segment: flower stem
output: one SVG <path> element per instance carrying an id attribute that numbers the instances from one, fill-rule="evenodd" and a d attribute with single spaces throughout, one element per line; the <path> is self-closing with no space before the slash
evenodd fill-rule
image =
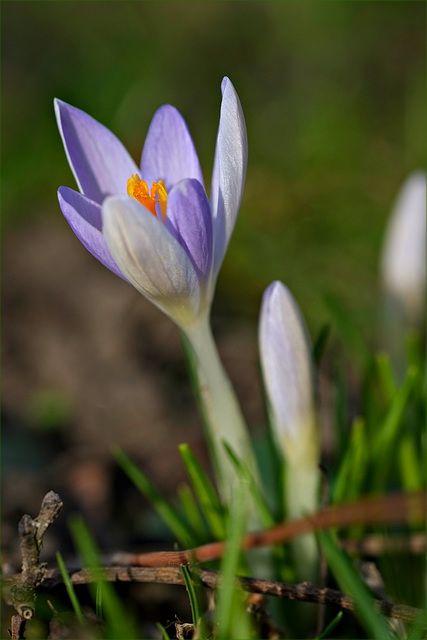
<path id="1" fill-rule="evenodd" d="M 318 497 L 321 478 L 319 468 L 315 465 L 304 463 L 304 460 L 295 459 L 287 462 L 285 469 L 285 497 L 288 520 L 297 519 L 313 513 L 318 509 Z M 294 539 L 291 545 L 299 580 L 317 582 L 319 567 L 319 553 L 314 533 L 302 535 Z"/>
<path id="2" fill-rule="evenodd" d="M 211 330 L 208 317 L 201 319 L 199 324 L 186 328 L 185 336 L 190 344 L 192 351 L 193 370 L 197 387 L 198 398 L 220 492 L 226 504 L 230 504 L 230 500 L 233 488 L 237 479 L 236 471 L 222 443 L 226 442 L 236 455 L 247 467 L 257 482 L 257 469 L 249 435 L 240 407 L 229 379 L 221 362 Z"/>

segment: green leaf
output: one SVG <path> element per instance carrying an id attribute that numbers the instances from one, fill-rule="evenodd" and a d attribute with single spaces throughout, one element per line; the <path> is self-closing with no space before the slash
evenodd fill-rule
<path id="1" fill-rule="evenodd" d="M 70 517 L 69 525 L 74 544 L 84 564 L 89 567 L 94 576 L 94 583 L 89 583 L 89 588 L 97 604 L 97 613 L 101 602 L 106 624 L 107 638 L 121 640 L 125 638 L 130 640 L 138 638 L 134 625 L 134 623 L 127 609 L 123 606 L 112 585 L 105 581 L 99 559 L 99 554 L 95 542 L 92 537 L 83 520 L 79 515 Z"/>
<path id="2" fill-rule="evenodd" d="M 413 436 L 411 433 L 407 433 L 402 437 L 398 452 L 398 459 L 402 484 L 405 491 L 409 492 L 422 490 L 424 486 L 425 477 L 421 467 L 419 452 Z"/>
<path id="3" fill-rule="evenodd" d="M 328 637 L 336 627 L 342 619 L 343 613 L 344 612 L 340 611 L 327 626 L 321 634 L 317 636 L 316 640 L 322 640 L 328 638 Z"/>
<path id="4" fill-rule="evenodd" d="M 391 463 L 398 441 L 403 436 L 402 423 L 403 417 L 411 395 L 416 383 L 418 375 L 418 370 L 411 366 L 408 370 L 404 381 L 395 395 L 386 417 L 381 427 L 376 430 L 377 434 L 372 443 L 371 454 L 374 469 L 373 486 L 378 490 L 382 489 L 390 472 L 394 467 Z"/>
<path id="5" fill-rule="evenodd" d="M 318 532 L 318 539 L 327 562 L 334 576 L 342 591 L 353 598 L 355 605 L 355 614 L 364 628 L 369 638 L 381 640 L 385 640 L 392 637 L 389 627 L 385 619 L 375 608 L 373 599 L 370 595 L 366 586 L 362 581 L 348 557 L 335 543 L 332 536 L 329 532 Z"/>
<path id="6" fill-rule="evenodd" d="M 375 363 L 378 376 L 387 406 L 391 404 L 395 396 L 398 389 L 389 355 L 385 353 L 381 353 L 376 356 Z"/>
<path id="7" fill-rule="evenodd" d="M 61 573 L 62 578 L 75 613 L 79 623 L 83 625 L 85 621 L 83 613 L 73 585 L 60 552 L 57 552 L 56 555 L 57 562 Z"/>
<path id="8" fill-rule="evenodd" d="M 421 370 L 424 366 L 424 351 L 421 338 L 419 334 L 414 331 L 410 331 L 406 337 L 406 348 L 407 358 L 408 364 L 413 366 Z"/>
<path id="9" fill-rule="evenodd" d="M 185 547 L 189 547 L 193 546 L 193 539 L 190 532 L 182 523 L 182 518 L 163 496 L 160 493 L 143 472 L 133 464 L 127 456 L 118 448 L 113 448 L 113 454 L 117 462 L 139 490 L 151 501 L 158 514 L 169 528 L 178 541 Z"/>
<path id="10" fill-rule="evenodd" d="M 102 619 L 103 619 L 103 597 L 102 588 L 97 584 L 95 588 L 96 589 L 95 596 L 95 610 L 97 618 Z"/>
<path id="11" fill-rule="evenodd" d="M 348 445 L 348 428 L 350 423 L 350 419 L 348 413 L 348 396 L 346 388 L 346 383 L 343 374 L 337 369 L 334 376 L 335 398 L 335 428 L 337 444 L 337 454 L 339 459 L 347 451 Z"/>
<path id="12" fill-rule="evenodd" d="M 177 493 L 185 516 L 192 530 L 194 539 L 197 539 L 196 544 L 201 544 L 207 540 L 208 534 L 206 523 L 201 513 L 200 508 L 194 497 L 190 487 L 186 484 L 182 484 L 178 486 Z"/>
<path id="13" fill-rule="evenodd" d="M 333 486 L 333 502 L 342 502 L 358 496 L 360 492 L 367 468 L 368 456 L 369 449 L 366 436 L 366 426 L 363 419 L 359 418 L 354 421 L 351 431 L 350 441 L 336 477 Z"/>
<path id="14" fill-rule="evenodd" d="M 400 424 L 411 393 L 418 375 L 418 371 L 415 367 L 411 366 L 408 370 L 403 383 L 394 396 L 390 409 L 382 426 L 379 430 L 377 437 L 373 444 L 374 455 L 380 455 L 384 457 L 393 445 L 399 432 Z"/>
<path id="15" fill-rule="evenodd" d="M 181 569 L 190 603 L 193 624 L 196 629 L 200 618 L 200 614 L 199 607 L 197 597 L 192 578 L 191 578 L 189 570 L 186 566 L 182 566 Z"/>
<path id="16" fill-rule="evenodd" d="M 331 332 L 331 327 L 328 323 L 322 327 L 312 348 L 313 360 L 316 366 L 318 367 L 322 358 L 328 340 Z"/>
<path id="17" fill-rule="evenodd" d="M 249 502 L 249 496 L 246 483 L 241 481 L 238 486 L 233 498 L 229 515 L 226 545 L 221 564 L 221 586 L 217 593 L 217 603 L 216 618 L 218 626 L 217 633 L 217 638 L 226 638 L 230 640 L 253 637 L 249 617 L 246 611 L 244 593 L 236 586 L 236 578 L 241 556 L 241 540 L 244 534 Z"/>
<path id="18" fill-rule="evenodd" d="M 274 526 L 275 522 L 267 502 L 249 470 L 247 466 L 239 459 L 231 448 L 225 441 L 223 444 L 228 455 L 237 472 L 238 476 L 243 479 L 248 485 L 250 493 L 260 515 L 262 524 L 267 527 L 271 527 Z"/>
<path id="19" fill-rule="evenodd" d="M 193 489 L 199 501 L 203 513 L 215 538 L 222 539 L 225 537 L 225 522 L 224 509 L 216 492 L 203 469 L 191 450 L 188 444 L 180 444 L 179 450 Z"/>
<path id="20" fill-rule="evenodd" d="M 157 622 L 156 625 L 162 635 L 162 640 L 170 640 L 170 638 L 165 628 L 161 623 Z"/>
<path id="21" fill-rule="evenodd" d="M 426 611 L 421 609 L 420 613 L 418 617 L 412 626 L 409 630 L 407 636 L 407 640 L 417 640 L 424 639 L 426 636 L 425 632 L 426 626 Z M 426 605 L 423 601 L 422 606 Z"/>

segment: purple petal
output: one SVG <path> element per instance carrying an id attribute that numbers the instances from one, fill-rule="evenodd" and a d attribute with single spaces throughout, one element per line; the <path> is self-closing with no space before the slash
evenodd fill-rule
<path id="1" fill-rule="evenodd" d="M 273 427 L 279 442 L 289 435 L 295 442 L 304 442 L 305 434 L 310 433 L 315 419 L 313 380 L 313 376 L 308 335 L 305 324 L 296 302 L 289 290 L 280 282 L 276 281 L 269 286 L 263 296 L 259 329 L 260 354 L 264 381 L 273 419 Z"/>
<path id="2" fill-rule="evenodd" d="M 197 154 L 190 134 L 186 124 L 180 113 L 170 105 L 165 105 L 158 109 L 153 118 L 148 131 L 141 158 L 141 177 L 151 186 L 152 182 L 163 180 L 168 190 L 175 184 L 184 179 L 194 178 L 204 185 L 203 178 Z"/>
<path id="3" fill-rule="evenodd" d="M 170 231 L 187 253 L 200 279 L 207 281 L 210 274 L 212 255 L 212 223 L 210 206 L 203 186 L 195 179 L 181 181 L 168 194 L 166 225 Z"/>
<path id="4" fill-rule="evenodd" d="M 134 199 L 124 196 L 113 196 L 106 199 L 102 207 L 103 223 L 103 233 L 111 253 L 122 271 L 134 287 L 171 317 L 179 326 L 184 327 L 193 321 L 199 311 L 200 303 L 200 286 L 198 278 L 187 253 L 162 222 Z"/>
<path id="5" fill-rule="evenodd" d="M 63 142 L 67 157 L 80 191 L 86 196 L 99 204 L 110 194 L 127 194 L 127 179 L 140 171 L 123 145 L 111 131 L 84 112 L 55 98 L 55 110 L 59 129 Z"/>
<path id="6" fill-rule="evenodd" d="M 247 138 L 245 122 L 239 99 L 231 82 L 228 78 L 224 78 L 221 87 L 223 93 L 215 155 L 211 194 L 211 202 L 213 218 L 214 246 L 214 273 L 217 274 L 223 260 L 237 217 L 243 192 L 246 174 L 247 158 Z"/>
<path id="7" fill-rule="evenodd" d="M 102 221 L 101 206 L 77 192 L 67 187 L 60 187 L 58 191 L 58 198 L 61 210 L 63 214 L 76 236 L 89 252 L 106 267 L 126 281 L 127 279 L 120 270 L 111 255 L 101 231 L 102 225 Z"/>

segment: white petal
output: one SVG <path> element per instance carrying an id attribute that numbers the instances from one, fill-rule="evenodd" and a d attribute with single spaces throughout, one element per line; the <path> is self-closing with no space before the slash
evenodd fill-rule
<path id="1" fill-rule="evenodd" d="M 134 199 L 126 196 L 113 196 L 106 199 L 102 207 L 103 219 L 103 233 L 110 252 L 119 267 L 134 287 L 171 317 L 179 326 L 184 327 L 193 322 L 198 313 L 200 305 L 200 285 L 195 271 L 185 251 L 167 229 L 164 224 Z"/>
<path id="2" fill-rule="evenodd" d="M 224 78 L 222 85 L 223 94 L 215 155 L 211 194 L 211 203 L 213 216 L 214 238 L 214 274 L 217 274 L 223 260 L 237 217 L 243 192 L 246 174 L 247 160 L 247 138 L 245 122 L 240 102 L 236 92 L 229 78 Z"/>
<path id="3" fill-rule="evenodd" d="M 410 318 L 415 319 L 425 312 L 426 251 L 426 174 L 420 171 L 411 175 L 405 182 L 399 194 L 391 215 L 390 221 L 385 236 L 381 267 L 383 281 L 387 291 L 401 304 Z"/>
<path id="4" fill-rule="evenodd" d="M 264 381 L 268 398 L 275 435 L 280 445 L 286 447 L 286 442 L 291 443 L 293 452 L 297 450 L 303 453 L 307 446 L 312 450 L 306 454 L 317 456 L 313 378 L 310 347 L 307 330 L 297 304 L 289 290 L 280 282 L 275 282 L 264 292 L 259 329 L 260 355 Z M 284 455 L 290 455 L 288 450 Z"/>

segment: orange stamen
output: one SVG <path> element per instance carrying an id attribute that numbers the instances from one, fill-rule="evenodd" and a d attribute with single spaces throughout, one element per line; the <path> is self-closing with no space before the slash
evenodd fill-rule
<path id="1" fill-rule="evenodd" d="M 167 193 L 165 185 L 163 181 L 153 182 L 153 184 L 150 191 L 149 191 L 147 183 L 136 174 L 135 174 L 127 181 L 127 194 L 133 197 L 150 211 L 154 215 L 157 217 L 156 207 L 156 203 L 159 203 L 163 221 L 166 221 L 166 213 Z"/>

